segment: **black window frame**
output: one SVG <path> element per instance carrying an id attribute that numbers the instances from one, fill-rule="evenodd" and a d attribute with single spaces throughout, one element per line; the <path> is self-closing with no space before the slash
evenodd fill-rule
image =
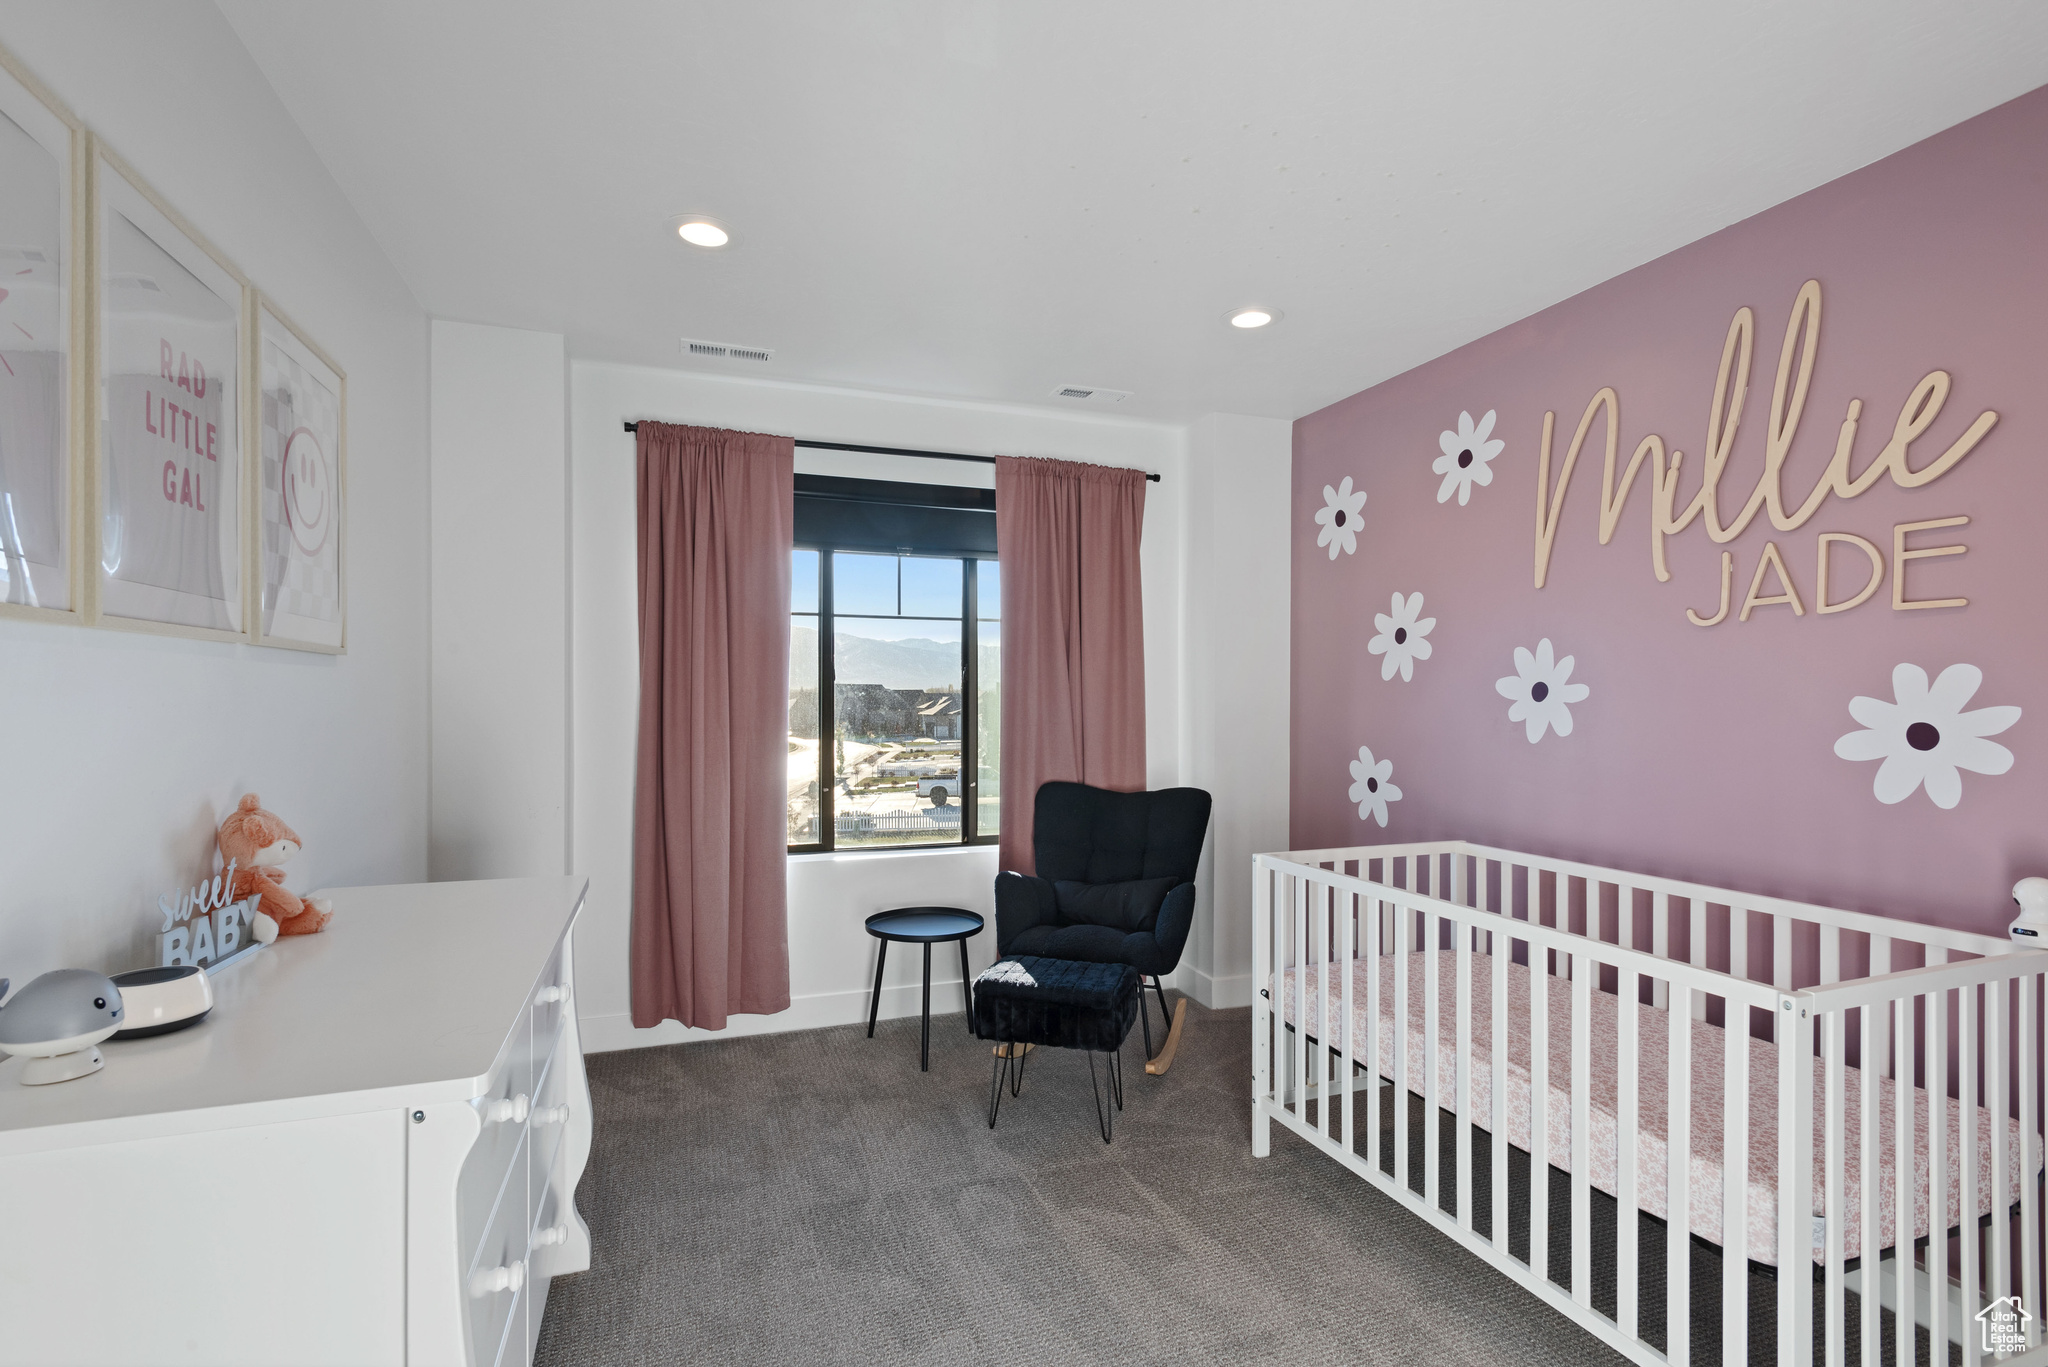
<path id="1" fill-rule="evenodd" d="M 1000 555 L 985 551 L 927 550 L 907 546 L 886 550 L 873 545 L 842 545 L 830 538 L 798 537 L 791 551 L 815 551 L 819 557 L 817 625 L 818 681 L 818 842 L 786 845 L 786 854 L 876 854 L 900 851 L 968 848 L 999 843 L 1001 829 L 984 834 L 979 829 L 979 768 L 976 749 L 980 732 L 978 659 L 981 621 L 978 611 L 979 566 L 985 561 L 1000 563 Z M 838 727 L 836 688 L 836 606 L 834 600 L 834 556 L 840 552 L 962 562 L 961 640 L 962 658 L 960 765 L 961 836 L 954 840 L 894 843 L 840 847 L 836 841 L 837 751 Z M 785 616 L 801 616 L 792 608 Z"/>

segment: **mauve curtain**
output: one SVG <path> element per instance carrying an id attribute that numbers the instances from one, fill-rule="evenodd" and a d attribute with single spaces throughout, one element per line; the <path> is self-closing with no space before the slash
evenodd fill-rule
<path id="1" fill-rule="evenodd" d="M 786 906 L 786 824 L 789 601 L 793 528 L 793 442 L 790 438 L 642 421 L 637 427 L 640 708 L 635 810 L 631 973 L 633 1023 L 644 1029 L 668 1019 L 707 1029 L 722 1028 L 730 1013 L 771 1014 L 789 1006 Z"/>
<path id="2" fill-rule="evenodd" d="M 1033 813 L 1036 791 L 1046 781 L 1065 780 L 1132 792 L 1144 788 L 1146 764 L 1142 606 L 1139 555 L 1146 482 L 1139 471 L 1046 459 L 996 458 L 996 508 L 1001 570 L 1001 868 L 1034 873 Z"/>

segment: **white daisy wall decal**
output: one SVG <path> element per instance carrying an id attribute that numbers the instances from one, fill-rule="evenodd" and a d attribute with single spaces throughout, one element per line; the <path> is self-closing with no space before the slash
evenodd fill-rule
<path id="1" fill-rule="evenodd" d="M 1496 680 L 1497 693 L 1513 701 L 1508 713 L 1510 722 L 1524 722 L 1529 743 L 1540 742 L 1548 728 L 1560 737 L 1569 736 L 1573 729 L 1573 718 L 1568 705 L 1584 701 L 1591 691 L 1587 685 L 1568 682 L 1575 663 L 1573 655 L 1554 660 L 1551 641 L 1544 637 L 1533 654 L 1524 647 L 1515 647 L 1514 658 L 1517 674 Z"/>
<path id="2" fill-rule="evenodd" d="M 1352 478 L 1347 475 L 1337 487 L 1324 486 L 1325 506 L 1315 514 L 1315 521 L 1322 527 L 1316 544 L 1320 547 L 1328 547 L 1330 559 L 1334 561 L 1340 553 L 1355 554 L 1361 511 L 1368 497 L 1363 489 L 1354 492 Z"/>
<path id="3" fill-rule="evenodd" d="M 1379 633 L 1368 642 L 1369 654 L 1383 655 L 1382 680 L 1391 680 L 1397 670 L 1404 682 L 1411 681 L 1414 661 L 1428 659 L 1433 651 L 1427 636 L 1436 624 L 1435 618 L 1417 620 L 1424 600 L 1420 591 L 1406 597 L 1396 591 L 1391 597 L 1391 614 L 1375 614 L 1374 621 Z"/>
<path id="4" fill-rule="evenodd" d="M 1349 766 L 1353 781 L 1349 791 L 1350 800 L 1356 804 L 1360 820 L 1373 819 L 1384 829 L 1388 823 L 1388 803 L 1401 800 L 1401 790 L 1389 781 L 1393 765 L 1391 760 L 1375 760 L 1370 748 L 1361 746 L 1357 757 Z"/>
<path id="5" fill-rule="evenodd" d="M 2007 705 L 1962 711 L 1981 685 L 1983 672 L 1971 664 L 1951 664 L 1931 685 L 1923 668 L 1902 662 L 1891 673 L 1895 702 L 1857 695 L 1848 704 L 1849 713 L 1866 728 L 1840 737 L 1833 748 L 1838 757 L 1853 761 L 1884 760 L 1873 780 L 1873 793 L 1882 804 L 1898 804 L 1923 785 L 1930 800 L 1941 809 L 1957 807 L 1963 790 L 1959 769 L 1993 776 L 2007 772 L 2015 760 L 2009 748 L 1984 738 L 2005 731 L 2019 720 L 2022 708 Z"/>
<path id="6" fill-rule="evenodd" d="M 1490 463 L 1504 448 L 1504 440 L 1490 438 L 1497 412 L 1489 410 L 1475 427 L 1469 412 L 1460 412 L 1457 431 L 1442 431 L 1439 442 L 1442 455 L 1433 462 L 1432 471 L 1443 476 L 1437 495 L 1438 503 L 1446 502 L 1455 490 L 1460 507 L 1468 504 L 1473 485 L 1488 486 L 1493 478 Z"/>

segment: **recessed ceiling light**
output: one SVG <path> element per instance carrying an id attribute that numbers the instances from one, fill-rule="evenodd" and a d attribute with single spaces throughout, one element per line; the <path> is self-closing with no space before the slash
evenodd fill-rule
<path id="1" fill-rule="evenodd" d="M 1235 310 L 1225 315 L 1225 319 L 1231 326 L 1242 329 L 1251 329 L 1263 327 L 1279 319 L 1281 315 L 1278 310 L 1256 307 L 1248 307 Z"/>
<path id="2" fill-rule="evenodd" d="M 676 228 L 679 237 L 688 244 L 707 249 L 725 247 L 731 240 L 731 233 L 726 227 L 714 220 L 704 216 L 692 215 L 678 221 Z"/>

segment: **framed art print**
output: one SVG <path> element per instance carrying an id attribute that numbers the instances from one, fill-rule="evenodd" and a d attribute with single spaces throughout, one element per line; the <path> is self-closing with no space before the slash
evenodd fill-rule
<path id="1" fill-rule="evenodd" d="M 260 439 L 255 528 L 260 594 L 253 640 L 263 644 L 339 653 L 345 647 L 345 500 L 346 378 L 340 367 L 281 315 L 271 301 L 259 295 L 256 302 L 257 416 L 255 427 Z"/>
<path id="2" fill-rule="evenodd" d="M 243 381 L 248 345 L 243 278 L 96 138 L 91 158 L 97 251 L 96 418 L 96 621 L 102 625 L 223 639 L 246 639 L 244 542 L 245 500 Z"/>
<path id="3" fill-rule="evenodd" d="M 78 409 L 78 301 L 83 275 L 76 210 L 82 133 L 68 114 L 0 50 L 0 614 L 76 620 L 81 598 L 80 463 L 75 457 Z"/>

